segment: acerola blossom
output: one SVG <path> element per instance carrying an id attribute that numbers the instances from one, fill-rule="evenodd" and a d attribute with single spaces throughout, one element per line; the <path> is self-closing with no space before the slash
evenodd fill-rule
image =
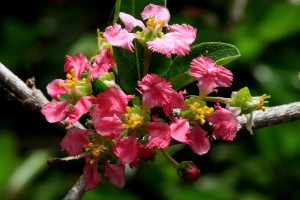
<path id="1" fill-rule="evenodd" d="M 217 87 L 230 87 L 232 83 L 233 75 L 230 70 L 227 69 L 222 66 L 218 65 L 212 60 L 209 58 L 202 55 L 201 56 L 196 58 L 192 60 L 191 64 L 191 68 L 189 71 L 189 75 L 193 76 L 198 82 L 199 92 L 200 90 L 200 95 L 205 96 L 216 90 Z"/>
<path id="2" fill-rule="evenodd" d="M 147 45 L 149 49 L 154 52 L 161 53 L 169 57 L 173 54 L 177 55 L 182 56 L 190 52 L 190 44 L 194 42 L 196 35 L 197 30 L 191 26 L 186 24 L 181 25 L 177 24 L 169 26 L 170 15 L 169 10 L 165 7 L 153 4 L 148 4 L 144 9 L 141 14 L 143 20 L 148 20 L 145 24 L 141 21 L 126 13 L 120 12 L 119 16 L 121 20 L 125 26 L 126 30 L 122 29 L 120 25 L 115 24 L 107 28 L 106 29 L 103 35 L 111 45 L 123 48 L 133 52 L 133 47 L 132 40 L 136 39 L 143 45 Z M 142 30 L 135 33 L 129 33 L 136 27 L 140 27 Z M 162 32 L 163 28 L 164 26 L 170 32 L 166 33 Z"/>
<path id="3" fill-rule="evenodd" d="M 224 140 L 227 140 L 232 141 L 235 137 L 238 130 L 238 121 L 235 115 L 231 112 L 223 108 L 218 104 L 216 104 L 215 107 L 216 110 L 208 116 L 207 115 L 207 120 L 208 120 L 214 124 L 214 129 L 213 133 L 216 138 L 216 139 L 221 138 Z"/>
<path id="4" fill-rule="evenodd" d="M 123 163 L 112 164 L 107 160 L 102 161 L 102 154 L 105 154 L 105 147 L 106 148 L 103 144 L 99 143 L 93 143 L 89 138 L 89 134 L 93 130 L 85 130 L 74 127 L 69 130 L 66 135 L 61 142 L 61 146 L 63 150 L 67 151 L 70 155 L 75 156 L 80 155 L 84 150 L 91 153 L 86 155 L 86 162 L 85 166 L 83 170 L 83 178 L 86 185 L 86 189 L 91 189 L 95 187 L 101 180 L 103 176 L 107 177 L 112 184 L 116 186 L 122 188 L 125 184 L 125 175 L 124 173 L 125 167 Z M 104 165 L 104 172 L 98 171 L 99 165 Z M 106 152 L 107 153 L 111 152 Z"/>
<path id="5" fill-rule="evenodd" d="M 88 60 L 83 54 L 79 53 L 73 56 L 66 55 L 66 61 L 64 66 L 64 70 L 67 74 L 67 80 L 60 79 L 56 79 L 47 85 L 47 93 L 56 101 L 46 103 L 43 107 L 41 111 L 45 116 L 48 122 L 52 123 L 64 120 L 68 117 L 68 123 L 73 124 L 78 121 L 81 116 L 88 112 L 92 105 L 95 99 L 92 95 L 92 90 L 91 81 L 92 79 L 100 76 L 109 70 L 112 66 L 114 62 L 114 58 L 110 54 L 110 49 L 103 49 L 100 53 L 96 58 L 92 66 L 90 66 Z M 88 74 L 86 78 L 81 77 L 84 72 Z M 59 99 L 63 96 L 63 102 Z"/>
<path id="6" fill-rule="evenodd" d="M 184 92 L 178 92 L 173 89 L 172 88 L 171 82 L 167 82 L 164 78 L 160 78 L 158 75 L 154 74 L 148 74 L 140 81 L 138 81 L 138 85 L 141 89 L 140 93 L 141 93 L 143 97 L 142 100 L 143 107 L 146 108 L 151 109 L 149 108 L 158 106 L 161 107 L 164 111 L 166 115 L 168 115 L 172 112 L 174 108 L 184 108 L 185 106 L 183 95 Z"/>
<path id="7" fill-rule="evenodd" d="M 133 95 L 126 95 L 123 91 L 119 89 L 114 87 L 110 87 L 102 93 L 99 93 L 96 100 L 94 109 L 91 113 L 92 119 L 96 130 L 103 136 L 111 138 L 117 138 L 121 132 L 125 130 L 123 123 L 120 119 L 122 115 L 126 113 L 126 107 L 131 98 L 133 98 Z"/>

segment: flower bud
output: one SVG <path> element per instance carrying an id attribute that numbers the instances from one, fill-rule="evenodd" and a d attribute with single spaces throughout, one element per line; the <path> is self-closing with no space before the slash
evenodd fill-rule
<path id="1" fill-rule="evenodd" d="M 177 170 L 177 172 L 180 177 L 185 180 L 192 181 L 193 181 L 197 180 L 200 175 L 200 171 L 195 165 L 192 161 L 183 161 L 178 165 Z"/>
<path id="2" fill-rule="evenodd" d="M 248 88 L 246 87 L 244 87 L 237 92 L 233 93 L 232 97 L 230 101 L 230 106 L 237 107 L 241 108 L 240 109 L 240 114 L 247 114 L 255 110 L 259 110 L 260 108 L 263 112 L 264 111 L 266 107 L 265 108 L 264 104 L 269 102 L 264 100 L 271 97 L 270 96 L 270 95 L 263 94 L 262 96 L 254 97 L 252 97 Z"/>

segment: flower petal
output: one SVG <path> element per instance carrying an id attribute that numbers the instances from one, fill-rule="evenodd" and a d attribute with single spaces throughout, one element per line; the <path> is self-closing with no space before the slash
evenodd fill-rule
<path id="1" fill-rule="evenodd" d="M 66 101 L 62 102 L 49 102 L 45 104 L 41 110 L 42 113 L 46 118 L 48 122 L 52 123 L 64 120 L 65 119 L 68 117 L 68 110 L 70 102 L 71 101 Z"/>
<path id="2" fill-rule="evenodd" d="M 207 115 L 207 120 L 208 120 L 214 124 L 214 134 L 217 139 L 221 137 L 224 139 L 222 140 L 227 140 L 231 141 L 235 138 L 238 128 L 238 124 L 237 117 L 231 112 L 223 108 L 218 104 L 216 104 L 216 110 L 208 116 Z"/>
<path id="3" fill-rule="evenodd" d="M 81 154 L 84 147 L 84 145 L 88 144 L 90 141 L 88 137 L 88 132 L 91 130 L 86 130 L 80 129 L 76 127 L 72 127 L 74 128 L 69 129 L 67 133 L 64 137 L 61 142 L 61 146 L 63 150 L 67 151 L 70 155 L 75 156 Z"/>
<path id="4" fill-rule="evenodd" d="M 62 79 L 56 79 L 54 80 L 50 83 L 47 86 L 47 92 L 53 99 L 58 100 L 61 95 L 66 93 L 67 92 L 65 88 L 64 87 L 60 87 L 59 84 L 59 83 L 63 83 L 66 81 Z"/>
<path id="5" fill-rule="evenodd" d="M 97 184 L 101 181 L 102 177 L 102 173 L 101 175 L 97 170 L 97 166 L 98 166 L 96 162 L 92 164 L 90 163 L 90 159 L 88 158 L 86 158 L 86 162 L 85 166 L 83 170 L 83 178 L 86 185 L 86 189 L 88 190 L 92 189 L 97 186 Z"/>
<path id="6" fill-rule="evenodd" d="M 134 46 L 132 42 L 134 38 L 139 38 L 139 36 L 133 33 L 129 33 L 126 29 L 122 29 L 120 25 L 119 24 L 115 24 L 112 26 L 110 26 L 106 28 L 104 33 L 103 34 L 104 37 L 106 38 L 107 42 L 113 46 L 120 47 L 129 51 L 133 52 Z"/>
<path id="7" fill-rule="evenodd" d="M 121 163 L 115 164 L 105 163 L 105 172 L 104 176 L 106 176 L 112 184 L 119 188 L 120 188 L 124 187 L 125 183 L 125 165 Z"/>
<path id="8" fill-rule="evenodd" d="M 139 20 L 128 14 L 121 12 L 119 14 L 120 19 L 124 24 L 126 28 L 126 30 L 130 32 L 137 26 L 143 29 L 145 29 L 145 26 L 142 21 Z"/>
<path id="9" fill-rule="evenodd" d="M 157 147 L 158 149 L 162 149 L 168 147 L 170 143 L 171 137 L 171 132 L 170 128 L 168 124 L 163 122 L 152 122 L 145 126 L 145 131 L 146 129 L 149 133 L 151 137 L 148 144 L 146 145 L 150 148 L 153 147 Z"/>
<path id="10" fill-rule="evenodd" d="M 113 148 L 114 153 L 117 155 L 124 164 L 129 164 L 138 158 L 139 152 L 141 148 L 142 144 L 137 141 L 135 134 L 133 134 L 128 137 L 129 138 L 123 138 L 117 141 Z"/>
<path id="11" fill-rule="evenodd" d="M 189 125 L 189 121 L 188 123 L 187 119 L 179 119 L 175 118 L 173 124 L 172 122 L 170 126 L 171 132 L 171 137 L 176 140 L 182 143 L 189 144 L 191 142 L 189 137 L 189 133 L 190 135 L 191 133 Z"/>
<path id="12" fill-rule="evenodd" d="M 141 14 L 143 20 L 149 19 L 151 16 L 155 16 L 154 21 L 158 21 L 160 20 L 165 21 L 165 22 L 167 25 L 170 20 L 170 14 L 169 10 L 165 7 L 153 4 L 148 4 L 143 10 Z"/>
<path id="13" fill-rule="evenodd" d="M 202 129 L 199 125 L 195 124 L 190 135 L 190 137 L 191 141 L 190 146 L 193 151 L 194 152 L 199 155 L 202 155 L 208 152 L 210 148 L 210 143 L 207 137 L 206 138 L 207 132 Z"/>
<path id="14" fill-rule="evenodd" d="M 87 58 L 81 53 L 77 53 L 76 55 L 72 56 L 66 55 L 66 61 L 64 67 L 64 71 L 67 73 L 71 73 L 71 70 L 74 69 L 76 77 L 78 80 L 81 79 L 81 74 L 85 71 L 89 70 L 90 66 Z"/>
<path id="15" fill-rule="evenodd" d="M 103 49 L 97 57 L 96 57 L 94 62 L 90 71 L 91 73 L 91 77 L 94 78 L 98 77 L 107 72 L 111 68 L 114 63 L 114 57 L 110 54 L 110 50 L 108 47 L 107 49 Z"/>
<path id="16" fill-rule="evenodd" d="M 68 123 L 73 124 L 78 121 L 81 116 L 88 112 L 92 105 L 95 100 L 95 98 L 91 96 L 84 96 L 83 98 L 82 96 L 72 109 L 68 111 L 69 115 Z"/>

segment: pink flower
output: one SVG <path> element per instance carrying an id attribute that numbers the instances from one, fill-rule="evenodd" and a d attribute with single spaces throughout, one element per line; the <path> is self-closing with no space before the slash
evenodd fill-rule
<path id="1" fill-rule="evenodd" d="M 231 72 L 227 69 L 222 66 L 218 65 L 212 60 L 209 58 L 202 55 L 201 56 L 196 58 L 192 60 L 191 64 L 191 68 L 189 72 L 190 75 L 197 79 L 198 83 L 199 91 L 205 96 L 209 94 L 214 91 L 218 91 L 214 88 L 221 87 L 230 87 L 232 83 L 233 76 Z"/>
<path id="2" fill-rule="evenodd" d="M 86 189 L 91 189 L 95 187 L 101 180 L 103 176 L 107 177 L 112 184 L 120 188 L 125 185 L 125 177 L 124 172 L 125 168 L 124 164 L 120 163 L 116 164 L 112 164 L 105 160 L 104 163 L 100 163 L 97 161 L 93 161 L 93 158 L 89 156 L 86 156 L 86 162 L 85 166 L 83 170 L 84 181 L 86 185 Z M 68 131 L 66 135 L 61 142 L 61 146 L 63 150 L 66 150 L 69 154 L 73 156 L 80 155 L 83 151 L 87 144 L 91 143 L 88 137 L 88 133 L 92 130 L 85 130 L 74 127 Z M 98 171 L 98 165 L 104 165 L 104 172 Z"/>
<path id="3" fill-rule="evenodd" d="M 202 129 L 198 124 L 195 124 L 190 135 L 189 134 L 191 142 L 190 145 L 190 146 L 193 152 L 194 152 L 199 155 L 202 155 L 208 152 L 210 148 L 210 142 L 208 138 L 205 136 L 207 136 L 207 132 Z"/>
<path id="4" fill-rule="evenodd" d="M 126 13 L 120 12 L 119 16 L 124 25 L 125 25 L 126 31 L 119 26 L 121 25 L 115 25 L 106 30 L 104 36 L 111 45 L 123 48 L 133 52 L 133 47 L 132 40 L 136 39 L 143 45 L 148 45 L 148 48 L 154 52 L 162 53 L 168 57 L 172 54 L 176 54 L 182 56 L 190 52 L 190 44 L 194 42 L 196 35 L 197 30 L 191 26 L 185 24 L 181 25 L 177 24 L 170 26 L 168 24 L 170 20 L 170 15 L 169 10 L 165 7 L 153 4 L 148 4 L 144 9 L 141 14 L 143 20 L 148 20 L 145 27 L 143 22 Z M 129 33 L 136 27 L 139 27 L 143 30 L 135 33 Z M 169 30 L 169 33 L 162 33 L 163 27 Z"/>
<path id="5" fill-rule="evenodd" d="M 216 111 L 211 114 L 208 117 L 207 115 L 207 120 L 208 120 L 214 124 L 214 129 L 213 133 L 217 139 L 221 137 L 224 139 L 222 140 L 227 140 L 231 141 L 235 138 L 238 128 L 237 129 L 238 125 L 237 117 L 231 112 L 223 108 L 218 104 L 216 104 L 215 109 L 216 107 Z"/>
<path id="6" fill-rule="evenodd" d="M 161 53 L 170 58 L 171 54 L 175 54 L 180 56 L 184 56 L 190 52 L 190 44 L 194 42 L 196 35 L 197 30 L 191 26 L 186 24 L 180 25 L 176 24 L 171 26 L 170 27 L 170 32 L 164 35 L 160 38 L 159 37 L 147 42 L 148 47 L 153 51 L 159 53 Z"/>
<path id="7" fill-rule="evenodd" d="M 128 103 L 133 96 L 131 95 L 127 95 L 121 90 L 117 88 L 113 87 L 109 87 L 107 90 L 99 94 L 98 94 L 95 107 L 91 113 L 92 119 L 96 130 L 102 135 L 106 137 L 114 138 L 118 137 L 121 132 L 125 130 L 123 123 L 120 118 L 122 115 L 126 113 L 126 107 Z"/>
<path id="8" fill-rule="evenodd" d="M 119 24 L 115 24 L 112 26 L 110 26 L 106 28 L 104 33 L 103 34 L 109 44 L 113 46 L 120 47 L 129 51 L 133 52 L 133 50 L 134 46 L 132 42 L 134 38 L 139 38 L 139 36 L 133 33 L 129 33 L 126 29 L 122 29 L 120 25 Z"/>
<path id="9" fill-rule="evenodd" d="M 142 102 L 144 107 L 149 108 L 157 106 L 163 107 L 162 108 L 167 116 L 168 115 L 172 112 L 174 108 L 184 108 L 185 105 L 183 96 L 183 92 L 176 92 L 176 91 L 172 89 L 172 86 L 170 82 L 166 82 L 165 78 L 160 78 L 158 75 L 154 74 L 148 74 L 140 81 L 138 81 L 138 86 L 143 90 L 140 92 L 143 96 Z"/>
<path id="10" fill-rule="evenodd" d="M 111 68 L 114 62 L 114 58 L 110 54 L 110 49 L 103 49 L 100 53 L 95 59 L 95 61 L 91 67 L 89 64 L 87 58 L 83 54 L 79 53 L 74 56 L 66 56 L 66 62 L 64 66 L 64 70 L 67 74 L 67 80 L 57 79 L 48 84 L 47 89 L 48 94 L 57 101 L 53 102 L 49 102 L 43 106 L 41 111 L 45 116 L 48 122 L 52 123 L 67 119 L 68 117 L 68 123 L 73 124 L 78 121 L 81 116 L 88 112 L 92 105 L 95 98 L 90 95 L 92 95 L 91 84 L 91 79 L 100 76 Z M 88 77 L 81 79 L 82 73 L 88 73 Z M 60 98 L 64 94 L 64 101 L 59 102 Z"/>
<path id="11" fill-rule="evenodd" d="M 163 21 L 167 24 L 169 22 L 170 18 L 170 14 L 168 9 L 162 6 L 157 5 L 153 4 L 148 4 L 144 9 L 141 14 L 143 20 L 145 20 L 151 18 L 153 16 L 154 16 L 154 20 L 155 22 L 159 21 Z"/>

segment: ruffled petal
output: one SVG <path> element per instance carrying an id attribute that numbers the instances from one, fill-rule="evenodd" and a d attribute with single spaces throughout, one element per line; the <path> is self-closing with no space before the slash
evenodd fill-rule
<path id="1" fill-rule="evenodd" d="M 64 137 L 61 142 L 61 146 L 63 150 L 67 151 L 68 153 L 69 154 L 73 156 L 79 155 L 81 154 L 84 147 L 84 145 L 88 144 L 90 141 L 88 137 L 88 132 L 91 130 L 86 130 L 80 129 L 76 127 L 72 127 L 74 128 L 69 129 L 67 133 Z"/>
<path id="2" fill-rule="evenodd" d="M 134 38 L 139 38 L 139 36 L 133 33 L 129 33 L 126 29 L 122 29 L 120 25 L 119 24 L 115 24 L 112 26 L 110 26 L 106 28 L 104 33 L 103 34 L 104 37 L 106 38 L 107 42 L 113 46 L 120 47 L 129 51 L 133 52 L 134 46 L 132 42 Z"/>
<path id="3" fill-rule="evenodd" d="M 103 49 L 97 57 L 96 57 L 94 62 L 90 71 L 91 73 L 91 77 L 94 78 L 98 77 L 107 72 L 111 68 L 114 63 L 114 57 L 110 54 L 110 50 L 108 47 L 107 49 Z"/>
<path id="4" fill-rule="evenodd" d="M 223 108 L 218 104 L 216 104 L 216 111 L 211 114 L 208 117 L 207 115 L 207 120 L 208 120 L 214 124 L 214 130 L 213 132 L 215 136 L 217 139 L 221 137 L 223 140 L 227 140 L 231 141 L 235 138 L 238 128 L 238 124 L 237 117 L 231 112 Z"/>
<path id="5" fill-rule="evenodd" d="M 147 145 L 149 148 L 153 147 L 157 147 L 158 149 L 162 149 L 168 147 L 170 143 L 171 137 L 171 132 L 170 128 L 168 124 L 163 122 L 151 122 L 151 123 L 145 126 L 145 131 L 146 129 L 149 133 L 151 137 Z"/>
<path id="6" fill-rule="evenodd" d="M 71 73 L 71 70 L 74 69 L 76 77 L 78 80 L 81 79 L 81 75 L 84 71 L 88 71 L 90 67 L 87 57 L 85 56 L 81 53 L 77 53 L 76 55 L 72 56 L 66 55 L 66 61 L 64 67 L 64 71 L 67 73 Z"/>

